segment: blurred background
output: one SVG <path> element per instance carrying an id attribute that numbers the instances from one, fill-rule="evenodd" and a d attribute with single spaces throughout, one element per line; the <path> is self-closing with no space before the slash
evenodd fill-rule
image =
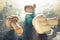
<path id="1" fill-rule="evenodd" d="M 50 18 L 57 17 L 58 21 L 57 29 L 56 27 L 54 30 L 56 33 L 56 37 L 53 38 L 53 40 L 60 40 L 60 0 L 0 0 L 0 34 L 2 38 L 4 34 L 4 33 L 8 31 L 9 29 L 6 27 L 4 22 L 6 17 L 12 15 L 16 15 L 17 17 L 18 15 L 19 21 L 23 27 L 24 23 L 25 16 L 24 7 L 26 5 L 31 5 L 36 4 L 35 15 L 39 14 L 43 14 L 44 15 L 48 18 Z"/>

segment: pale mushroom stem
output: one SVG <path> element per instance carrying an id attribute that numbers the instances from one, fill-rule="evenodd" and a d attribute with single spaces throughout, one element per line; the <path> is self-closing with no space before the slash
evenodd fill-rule
<path id="1" fill-rule="evenodd" d="M 23 34 L 23 30 L 21 26 L 20 27 L 17 23 L 13 23 L 13 21 L 11 24 L 13 28 L 17 34 L 19 36 Z"/>

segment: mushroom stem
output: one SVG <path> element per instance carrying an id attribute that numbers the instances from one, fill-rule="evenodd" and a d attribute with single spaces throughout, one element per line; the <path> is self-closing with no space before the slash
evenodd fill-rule
<path id="1" fill-rule="evenodd" d="M 14 23 L 12 22 L 11 24 L 13 28 L 17 34 L 18 36 L 22 35 L 23 31 L 22 27 L 16 23 Z"/>

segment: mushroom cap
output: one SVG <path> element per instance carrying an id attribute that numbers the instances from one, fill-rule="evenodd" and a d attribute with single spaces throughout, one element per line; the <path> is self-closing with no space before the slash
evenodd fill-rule
<path id="1" fill-rule="evenodd" d="M 47 20 L 48 24 L 54 26 L 54 25 L 58 25 L 58 20 L 55 16 L 55 18 L 47 18 Z"/>
<path id="2" fill-rule="evenodd" d="M 7 27 L 12 28 L 11 23 L 14 22 L 14 23 L 18 22 L 18 17 L 14 16 L 10 16 L 5 19 L 5 23 Z"/>
<path id="3" fill-rule="evenodd" d="M 34 11 L 35 7 L 30 5 L 26 5 L 24 8 L 25 12 L 30 13 L 32 13 Z"/>
<path id="4" fill-rule="evenodd" d="M 48 23 L 46 17 L 43 16 L 43 15 L 39 15 L 35 17 L 32 21 L 32 23 L 37 33 L 42 34 L 49 32 L 51 29 L 51 27 Z"/>

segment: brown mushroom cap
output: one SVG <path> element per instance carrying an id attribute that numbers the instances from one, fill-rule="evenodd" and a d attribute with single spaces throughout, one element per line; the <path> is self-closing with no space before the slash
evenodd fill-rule
<path id="1" fill-rule="evenodd" d="M 12 28 L 11 23 L 12 22 L 16 22 L 14 23 L 18 22 L 18 17 L 14 16 L 10 16 L 5 19 L 5 23 L 7 27 Z"/>
<path id="2" fill-rule="evenodd" d="M 24 8 L 25 12 L 32 13 L 35 9 L 35 5 L 31 6 L 32 5 L 26 5 Z"/>

